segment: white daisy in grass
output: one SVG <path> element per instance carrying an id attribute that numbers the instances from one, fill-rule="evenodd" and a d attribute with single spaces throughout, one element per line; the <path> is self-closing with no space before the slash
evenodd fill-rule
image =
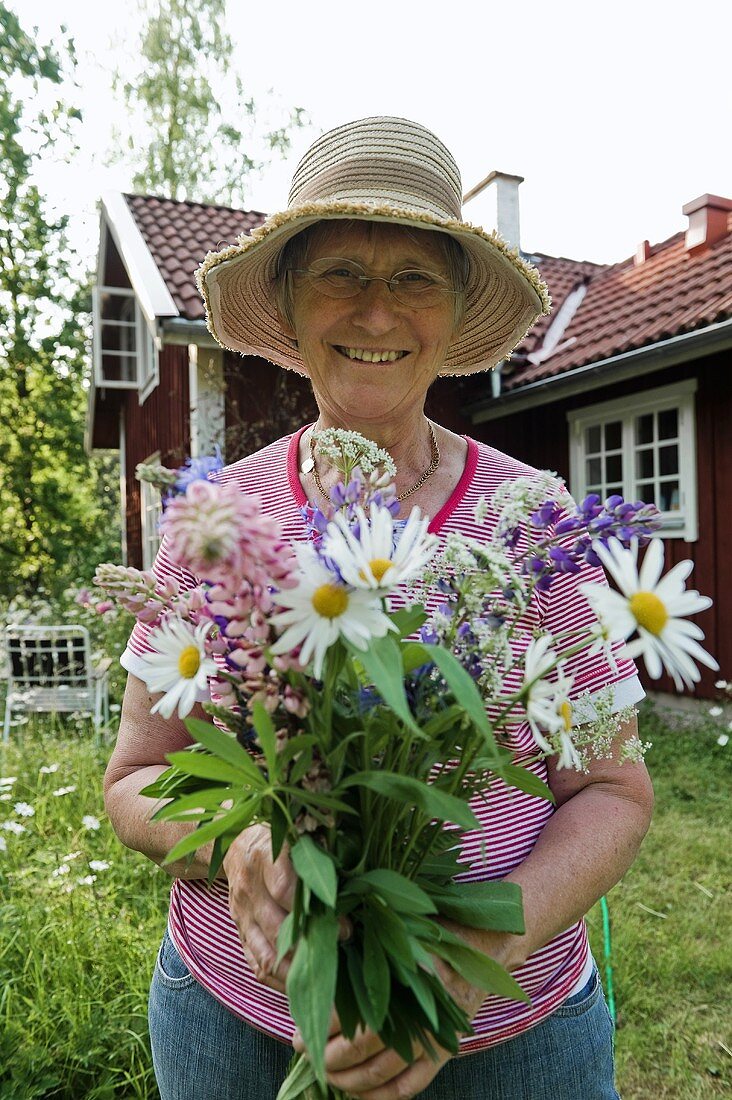
<path id="1" fill-rule="evenodd" d="M 165 719 L 170 718 L 177 705 L 178 717 L 182 719 L 189 713 L 196 702 L 208 699 L 207 678 L 217 674 L 217 667 L 213 659 L 206 654 L 205 639 L 211 623 L 201 624 L 194 628 L 191 624 L 170 617 L 151 633 L 148 639 L 155 652 L 143 655 L 145 667 L 142 677 L 151 693 L 165 692 L 163 696 L 151 709 L 151 713 L 159 712 Z"/>
<path id="2" fill-rule="evenodd" d="M 549 634 L 529 642 L 524 658 L 523 705 L 536 743 L 543 752 L 553 754 L 556 750 L 545 734 L 564 734 L 561 739 L 560 766 L 568 766 L 569 762 L 574 766 L 574 752 L 569 733 L 572 722 L 572 712 L 569 695 L 573 683 L 572 678 L 557 669 L 557 655 L 551 647 L 552 639 Z M 555 680 L 546 679 L 551 672 L 556 672 Z"/>
<path id="3" fill-rule="evenodd" d="M 434 555 L 438 542 L 437 536 L 428 533 L 429 518 L 421 516 L 419 508 L 414 507 L 397 541 L 394 536 L 395 530 L 393 517 L 387 508 L 371 505 L 368 518 L 361 507 L 357 509 L 359 533 L 357 537 L 343 514 L 338 512 L 328 527 L 323 544 L 323 553 L 334 562 L 346 583 L 354 587 L 383 592 L 416 575 Z"/>
<path id="4" fill-rule="evenodd" d="M 678 563 L 663 577 L 664 551 L 661 539 L 652 539 L 639 572 L 637 564 L 638 544 L 634 539 L 629 550 L 616 539 L 610 539 L 607 546 L 595 542 L 593 548 L 619 588 L 620 592 L 595 584 L 583 584 L 580 589 L 614 640 L 626 640 L 626 652 L 632 659 L 642 655 L 649 675 L 654 679 L 660 677 L 664 669 L 673 679 L 677 689 L 691 688 L 701 677 L 695 661 L 716 670 L 719 664 L 698 643 L 705 635 L 700 628 L 682 617 L 703 611 L 711 605 L 711 599 L 685 587 L 685 581 L 694 565 L 689 559 Z M 631 641 L 627 641 L 635 631 L 638 636 Z"/>
<path id="5" fill-rule="evenodd" d="M 382 609 L 380 600 L 370 591 L 354 590 L 343 584 L 324 564 L 309 544 L 295 547 L 301 574 L 296 586 L 273 595 L 274 602 L 286 609 L 270 618 L 273 625 L 283 632 L 271 649 L 273 654 L 289 653 L 300 646 L 299 661 L 304 667 L 313 659 L 313 675 L 320 677 L 326 652 L 341 636 L 358 648 L 366 651 L 371 638 L 384 636 L 389 630 L 395 628 Z"/>

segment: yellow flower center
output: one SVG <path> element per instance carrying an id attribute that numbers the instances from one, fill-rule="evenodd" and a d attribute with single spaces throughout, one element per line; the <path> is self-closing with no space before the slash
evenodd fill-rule
<path id="1" fill-rule="evenodd" d="M 178 660 L 178 667 L 179 673 L 183 678 L 188 679 L 194 678 L 200 666 L 200 654 L 198 648 L 194 645 L 189 645 L 180 652 Z"/>
<path id="2" fill-rule="evenodd" d="M 637 592 L 629 601 L 630 610 L 639 626 L 656 636 L 660 635 L 669 618 L 665 605 L 659 597 L 652 592 Z"/>
<path id="3" fill-rule="evenodd" d="M 319 586 L 312 595 L 312 605 L 317 614 L 325 618 L 332 619 L 341 616 L 348 606 L 348 595 L 345 589 L 338 585 L 329 583 Z"/>
<path id="4" fill-rule="evenodd" d="M 571 729 L 572 709 L 569 700 L 564 700 L 559 707 L 559 715 L 563 720 L 565 732 L 569 732 Z"/>
<path id="5" fill-rule="evenodd" d="M 385 574 L 392 565 L 391 559 L 374 559 L 369 562 L 369 567 L 374 578 L 379 583 L 380 583 Z"/>

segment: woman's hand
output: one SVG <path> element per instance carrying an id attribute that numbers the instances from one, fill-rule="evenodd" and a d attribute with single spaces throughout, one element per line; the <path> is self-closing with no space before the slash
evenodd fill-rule
<path id="1" fill-rule="evenodd" d="M 277 937 L 280 926 L 292 907 L 297 879 L 285 847 L 273 863 L 270 829 L 262 824 L 249 827 L 233 841 L 223 860 L 223 866 L 229 885 L 229 909 L 238 929 L 245 956 L 258 980 L 273 989 L 284 992 L 289 960 L 286 956 L 276 967 Z"/>

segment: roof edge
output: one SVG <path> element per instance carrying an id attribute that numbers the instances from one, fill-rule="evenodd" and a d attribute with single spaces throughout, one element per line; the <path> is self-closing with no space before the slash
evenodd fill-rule
<path id="1" fill-rule="evenodd" d="M 505 393 L 499 399 L 491 399 L 465 407 L 460 411 L 470 418 L 473 424 L 483 423 L 548 403 L 558 399 L 599 388 L 612 382 L 662 369 L 680 362 L 692 360 L 732 346 L 732 317 L 724 321 L 685 333 L 678 334 L 665 340 L 587 364 L 528 384 Z"/>
<path id="2" fill-rule="evenodd" d="M 132 287 L 149 322 L 154 324 L 157 318 L 179 316 L 179 311 L 125 200 L 123 193 L 110 191 L 103 195 L 101 201 L 101 221 L 109 228 L 129 276 Z"/>

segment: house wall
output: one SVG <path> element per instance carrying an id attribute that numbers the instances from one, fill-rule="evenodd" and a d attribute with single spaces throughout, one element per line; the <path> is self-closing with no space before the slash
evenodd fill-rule
<path id="1" fill-rule="evenodd" d="M 188 350 L 186 346 L 164 345 L 159 358 L 160 382 L 143 404 L 139 404 L 137 391 L 126 392 L 125 413 L 126 440 L 125 471 L 127 487 L 126 515 L 128 564 L 142 568 L 142 557 L 140 502 L 140 486 L 135 477 L 136 465 L 159 451 L 161 464 L 171 467 L 179 466 L 190 453 L 190 430 L 189 371 Z"/>
<path id="2" fill-rule="evenodd" d="M 681 560 L 691 559 L 695 565 L 688 584 L 714 599 L 713 607 L 695 618 L 707 637 L 704 645 L 720 663 L 720 673 L 704 670 L 695 694 L 705 698 L 716 698 L 714 680 L 732 677 L 732 588 L 723 581 L 732 535 L 732 426 L 732 373 L 727 353 L 720 354 L 640 377 L 473 426 L 472 435 L 536 467 L 554 470 L 569 479 L 569 433 L 566 417 L 567 411 L 623 397 L 631 398 L 644 391 L 689 378 L 698 379 L 696 400 L 697 480 L 699 539 L 692 544 L 680 539 L 666 539 L 666 570 Z M 667 677 L 651 682 L 643 673 L 644 687 L 660 691 L 674 692 L 673 682 Z"/>

